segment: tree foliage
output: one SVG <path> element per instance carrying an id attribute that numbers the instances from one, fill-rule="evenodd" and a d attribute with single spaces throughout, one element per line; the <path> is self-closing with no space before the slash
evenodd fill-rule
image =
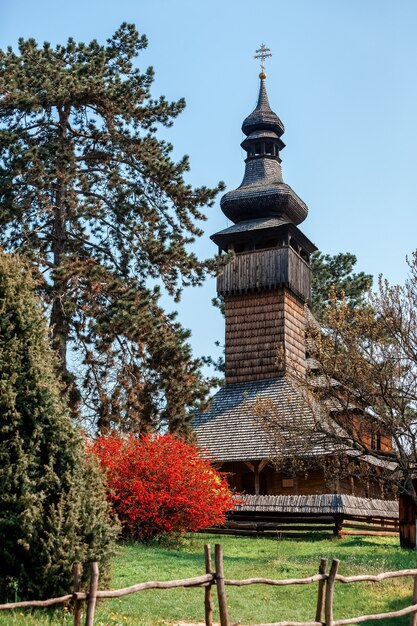
<path id="1" fill-rule="evenodd" d="M 11 601 L 17 596 L 25 599 L 49 597 L 67 593 L 71 587 L 72 565 L 76 560 L 86 564 L 92 560 L 99 560 L 104 576 L 108 570 L 116 526 L 110 519 L 101 472 L 97 465 L 86 459 L 83 440 L 73 427 L 63 404 L 54 371 L 54 358 L 48 344 L 46 324 L 39 304 L 33 292 L 35 285 L 28 270 L 14 257 L 5 256 L 2 252 L 0 259 L 0 596 Z"/>
<path id="2" fill-rule="evenodd" d="M 145 432 L 167 421 L 172 430 L 185 430 L 187 407 L 201 401 L 207 389 L 187 341 L 188 334 L 171 315 L 165 313 L 158 302 L 160 285 L 172 296 L 179 299 L 182 286 L 200 284 L 210 264 L 200 262 L 188 249 L 201 232 L 196 222 L 204 218 L 201 208 L 212 203 L 218 189 L 193 188 L 183 180 L 189 166 L 187 156 L 176 163 L 171 158 L 172 145 L 157 137 L 158 127 L 169 126 L 185 105 L 184 99 L 170 103 L 163 97 L 153 100 L 150 90 L 153 79 L 152 67 L 141 73 L 134 60 L 147 45 L 146 36 L 140 36 L 133 25 L 123 24 L 104 46 L 93 40 L 89 45 L 69 39 L 66 45 L 37 44 L 33 39 L 19 41 L 18 51 L 0 51 L 0 167 L 1 241 L 7 250 L 17 251 L 37 267 L 45 280 L 39 289 L 49 307 L 53 344 L 59 357 L 61 371 L 71 393 L 71 406 L 75 412 L 80 401 L 85 415 L 92 416 L 102 431 L 116 425 Z M 81 365 L 72 372 L 74 361 Z"/>
<path id="3" fill-rule="evenodd" d="M 102 467 L 106 469 L 110 500 L 122 524 L 126 535 L 142 540 L 199 530 L 209 526 L 223 523 L 227 510 L 233 508 L 233 499 L 224 476 L 213 469 L 209 461 L 202 457 L 194 444 L 187 443 L 171 435 L 136 437 L 132 435 L 122 437 L 118 435 L 100 436 L 92 446 L 92 451 L 100 460 Z"/>
<path id="4" fill-rule="evenodd" d="M 307 434 L 313 440 L 318 435 L 346 459 L 345 451 L 350 450 L 351 464 L 338 468 L 346 473 L 352 472 L 366 479 L 372 474 L 373 480 L 379 481 L 384 489 L 404 490 L 411 495 L 417 507 L 417 497 L 412 482 L 417 464 L 417 251 L 410 262 L 410 275 L 403 286 L 392 286 L 380 278 L 378 289 L 365 300 L 364 306 L 352 307 L 346 298 L 340 299 L 334 291 L 324 318 L 325 331 L 316 326 L 309 329 L 309 341 L 317 367 L 306 383 L 298 382 L 308 390 L 315 419 L 314 431 Z M 358 464 L 359 459 L 364 459 L 366 463 Z M 337 471 L 335 462 L 333 472 Z"/>
<path id="5" fill-rule="evenodd" d="M 353 307 L 363 303 L 366 294 L 372 285 L 372 276 L 363 272 L 358 273 L 354 273 L 353 269 L 356 264 L 357 260 L 356 256 L 350 253 L 339 253 L 335 255 L 324 254 L 318 250 L 312 256 L 311 262 L 312 266 L 312 310 L 317 319 L 323 319 L 326 309 L 330 304 L 330 292 L 336 295 L 338 299 L 342 298 Z"/>

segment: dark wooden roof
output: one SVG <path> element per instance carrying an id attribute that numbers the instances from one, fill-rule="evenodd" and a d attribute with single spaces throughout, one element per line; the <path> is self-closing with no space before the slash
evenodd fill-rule
<path id="1" fill-rule="evenodd" d="M 265 80 L 261 78 L 258 100 L 256 107 L 250 115 L 246 117 L 242 125 L 242 130 L 245 135 L 248 135 L 259 130 L 266 131 L 271 131 L 280 137 L 284 133 L 285 129 L 283 123 L 270 107 L 266 87 Z"/>
<path id="2" fill-rule="evenodd" d="M 295 224 L 299 224 L 307 217 L 308 207 L 287 183 L 283 182 L 281 174 L 281 167 L 278 161 L 266 157 L 260 159 L 247 161 L 243 181 L 238 188 L 225 194 L 221 200 L 221 207 L 224 214 L 234 222 L 262 217 L 283 216 Z"/>
<path id="3" fill-rule="evenodd" d="M 264 80 L 261 80 L 258 102 L 256 108 L 243 122 L 242 129 L 246 137 L 241 145 L 246 150 L 247 154 L 244 178 L 240 186 L 236 189 L 225 194 L 221 200 L 221 207 L 224 214 L 235 223 L 250 219 L 256 219 L 262 217 L 283 217 L 297 225 L 301 223 L 306 217 L 308 212 L 307 206 L 291 188 L 283 181 L 279 153 L 285 145 L 281 140 L 281 136 L 284 132 L 284 127 L 280 119 L 270 108 Z"/>
<path id="4" fill-rule="evenodd" d="M 193 423 L 199 447 L 204 449 L 213 461 L 232 461 L 270 459 L 284 452 L 287 457 L 296 454 L 321 455 L 330 453 L 335 450 L 324 442 L 321 435 L 316 442 L 305 439 L 305 430 L 310 426 L 312 430 L 314 423 L 311 410 L 300 391 L 296 389 L 288 379 L 281 377 L 226 385 L 212 398 L 208 411 L 198 412 L 194 418 Z M 276 415 L 281 416 L 283 426 L 280 432 L 280 442 L 271 434 L 262 415 L 257 414 L 256 406 L 261 400 L 266 401 L 266 408 L 271 407 Z"/>
<path id="5" fill-rule="evenodd" d="M 236 511 L 246 511 L 309 514 L 336 514 L 369 517 L 398 518 L 398 501 L 363 498 L 350 495 L 336 494 L 323 494 L 319 495 L 287 495 L 283 496 L 261 495 L 249 495 L 237 496 L 240 503 L 236 504 Z"/>
<path id="6" fill-rule="evenodd" d="M 253 242 L 254 245 L 262 244 L 263 241 L 268 240 L 275 239 L 277 243 L 282 242 L 289 241 L 289 237 L 294 238 L 301 247 L 308 253 L 314 252 L 317 248 L 302 232 L 299 228 L 289 221 L 287 217 L 271 217 L 252 219 L 243 221 L 228 227 L 212 235 L 211 238 L 217 245 L 225 251 L 228 251 L 230 243 L 238 243 Z"/>
<path id="7" fill-rule="evenodd" d="M 283 456 L 289 458 L 297 455 L 310 458 L 332 454 L 338 451 L 353 457 L 359 456 L 369 464 L 383 467 L 387 470 L 394 471 L 396 466 L 395 462 L 376 458 L 371 455 L 362 455 L 350 448 L 338 447 L 334 439 L 325 436 L 325 430 L 317 431 L 314 424 L 317 415 L 313 416 L 311 405 L 306 401 L 301 391 L 284 377 L 224 385 L 212 398 L 208 410 L 196 413 L 192 422 L 199 447 L 204 450 L 213 462 L 230 462 L 271 459 Z M 331 419 L 331 429 L 338 428 L 342 434 L 342 428 Z M 265 402 L 265 416 L 259 412 L 259 405 Z M 269 421 L 268 412 L 273 410 L 275 423 Z M 326 420 L 329 406 L 321 416 Z"/>

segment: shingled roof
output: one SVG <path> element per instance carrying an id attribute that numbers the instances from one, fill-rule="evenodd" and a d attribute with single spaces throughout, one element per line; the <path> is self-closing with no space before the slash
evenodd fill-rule
<path id="1" fill-rule="evenodd" d="M 300 391 L 285 377 L 229 384 L 214 395 L 207 411 L 196 413 L 193 423 L 199 445 L 213 461 L 224 462 L 273 458 L 282 453 L 289 457 L 296 454 L 321 455 L 334 451 L 324 440 L 323 436 L 317 436 L 315 442 L 306 433 L 315 426 L 311 409 Z M 276 436 L 277 429 L 268 429 L 269 417 L 272 413 L 275 423 L 279 420 L 279 437 Z"/>
<path id="2" fill-rule="evenodd" d="M 282 178 L 280 151 L 286 146 L 280 137 L 284 132 L 284 126 L 279 118 L 270 108 L 264 79 L 261 78 L 258 102 L 256 108 L 243 122 L 242 129 L 246 137 L 241 144 L 247 155 L 245 162 L 245 172 L 243 180 L 239 187 L 224 194 L 221 200 L 221 207 L 224 214 L 234 223 L 238 223 L 242 221 L 270 217 L 282 218 L 296 225 L 300 224 L 306 217 L 308 212 L 307 206 Z"/>
<path id="3" fill-rule="evenodd" d="M 290 513 L 321 514 L 362 516 L 367 517 L 398 518 L 398 501 L 364 498 L 350 495 L 338 494 L 317 494 L 312 495 L 239 495 L 236 499 L 235 511 Z"/>
<path id="4" fill-rule="evenodd" d="M 265 79 L 261 78 L 257 105 L 250 115 L 247 116 L 243 122 L 242 126 L 242 130 L 245 135 L 248 135 L 260 130 L 263 131 L 271 131 L 280 137 L 285 131 L 284 125 L 275 112 L 273 112 L 270 106 L 266 89 Z"/>

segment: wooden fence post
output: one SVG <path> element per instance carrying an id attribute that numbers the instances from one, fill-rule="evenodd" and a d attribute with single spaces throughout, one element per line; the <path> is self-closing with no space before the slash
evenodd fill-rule
<path id="1" fill-rule="evenodd" d="M 333 531 L 333 535 L 339 538 L 341 538 L 341 534 L 343 527 L 343 516 L 337 515 L 335 517 L 335 523 Z"/>
<path id="2" fill-rule="evenodd" d="M 227 600 L 224 581 L 223 556 L 221 544 L 215 544 L 215 558 L 216 580 L 217 592 L 219 608 L 220 620 L 220 626 L 229 626 L 229 621 L 227 604 Z"/>
<path id="3" fill-rule="evenodd" d="M 212 583 L 210 582 L 205 588 L 205 626 L 213 626 L 213 605 L 211 591 Z M 211 554 L 211 549 L 210 544 L 205 544 L 204 548 L 205 554 L 205 570 L 207 574 L 212 573 Z"/>
<path id="4" fill-rule="evenodd" d="M 334 591 L 335 579 L 338 569 L 340 561 L 337 559 L 333 559 L 328 577 L 326 583 L 325 611 L 325 622 L 326 626 L 333 626 L 333 595 Z"/>
<path id="5" fill-rule="evenodd" d="M 81 591 L 81 567 L 80 563 L 73 563 L 73 593 Z M 74 626 L 81 626 L 82 608 L 82 601 L 78 600 L 74 600 L 73 608 L 74 622 Z"/>
<path id="6" fill-rule="evenodd" d="M 412 604 L 417 604 L 417 576 L 414 577 L 413 593 L 412 600 Z M 410 626 L 417 626 L 417 612 L 415 612 L 411 614 L 410 619 Z"/>
<path id="7" fill-rule="evenodd" d="M 318 593 L 316 613 L 315 620 L 317 622 L 322 622 L 322 617 L 324 602 L 325 580 L 320 580 L 318 583 Z M 324 575 L 326 574 L 327 560 L 326 558 L 322 558 L 320 562 L 319 569 L 319 574 Z M 412 626 L 417 626 L 416 624 Z"/>
<path id="8" fill-rule="evenodd" d="M 94 626 L 94 616 L 97 597 L 96 597 L 98 586 L 99 572 L 98 563 L 93 561 L 90 565 L 90 583 L 87 601 L 86 619 L 85 626 Z"/>

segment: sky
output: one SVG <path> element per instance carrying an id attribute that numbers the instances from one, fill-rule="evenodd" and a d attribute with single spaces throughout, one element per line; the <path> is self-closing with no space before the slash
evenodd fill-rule
<path id="1" fill-rule="evenodd" d="M 133 22 L 150 43 L 137 61 L 141 70 L 152 64 L 155 70 L 154 97 L 164 94 L 169 100 L 186 98 L 187 108 L 164 135 L 174 146 L 174 158 L 190 155 L 191 170 L 186 180 L 194 185 L 213 186 L 222 179 L 229 191 L 240 185 L 244 170 L 241 123 L 257 104 L 259 64 L 252 56 L 263 42 L 273 51 L 266 64 L 268 97 L 272 108 L 284 123 L 286 148 L 281 152 L 284 179 L 309 206 L 309 215 L 300 228 L 322 252 L 332 254 L 348 251 L 357 255 L 357 270 L 386 277 L 391 283 L 402 283 L 408 274 L 405 257 L 417 247 L 417 6 L 415 0 L 163 0 L 73 0 L 64 3 L 53 0 L 0 0 L 0 47 L 15 46 L 19 37 L 33 37 L 39 42 L 64 43 L 70 35 L 76 40 L 105 42 L 123 21 Z M 224 323 L 219 312 L 210 305 L 215 293 L 215 279 L 210 279 L 201 288 L 188 289 L 178 307 L 180 322 L 192 331 L 191 342 L 196 356 L 218 353 L 213 343 L 224 338 Z M 230 225 L 219 207 L 220 198 L 207 212 L 203 238 L 194 247 L 201 259 L 213 255 L 217 250 L 208 236 Z M 166 300 L 168 309 L 175 306 Z"/>

